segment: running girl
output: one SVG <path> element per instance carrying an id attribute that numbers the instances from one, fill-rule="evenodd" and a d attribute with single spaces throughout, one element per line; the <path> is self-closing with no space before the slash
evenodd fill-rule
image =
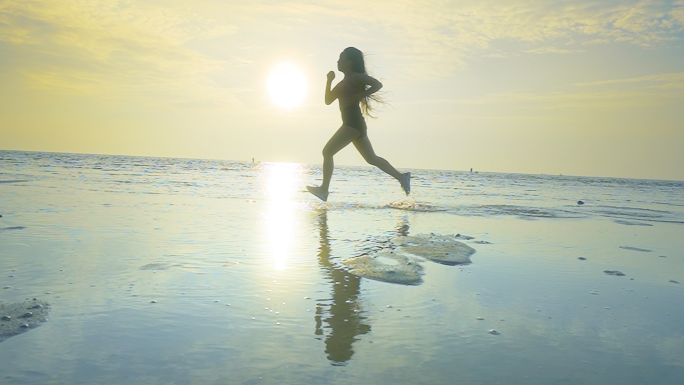
<path id="1" fill-rule="evenodd" d="M 344 78 L 331 91 L 331 84 L 335 77 L 335 71 L 330 71 L 327 75 L 327 80 L 325 96 L 325 104 L 329 105 L 338 99 L 343 124 L 326 144 L 323 150 L 323 181 L 320 187 L 306 186 L 310 192 L 323 201 L 327 201 L 330 183 L 334 167 L 333 156 L 351 142 L 368 163 L 379 168 L 399 181 L 406 194 L 410 194 L 410 173 L 399 173 L 389 162 L 375 154 L 367 135 L 367 129 L 363 114 L 370 116 L 371 109 L 370 100 L 381 101 L 374 93 L 382 88 L 382 84 L 377 80 L 366 74 L 363 53 L 356 48 L 348 47 L 340 55 L 337 65 L 338 70 L 344 74 Z"/>

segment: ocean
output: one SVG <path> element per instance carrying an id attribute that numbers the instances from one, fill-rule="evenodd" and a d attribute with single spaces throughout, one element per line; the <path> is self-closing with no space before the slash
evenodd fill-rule
<path id="1" fill-rule="evenodd" d="M 438 170 L 400 169 L 412 173 L 412 194 L 406 197 L 396 181 L 373 167 L 336 166 L 327 204 L 307 192 L 304 186 L 321 184 L 321 165 L 12 151 L 0 151 L 0 310 L 12 319 L 0 321 L 0 384 L 644 384 L 677 384 L 684 379 L 684 181 L 675 181 Z M 444 264 L 416 255 L 420 278 L 406 285 L 354 272 L 348 261 L 363 257 L 380 261 L 383 252 L 400 252 L 397 239 L 412 239 L 413 247 L 429 253 L 430 245 L 416 241 L 421 235 L 453 239 L 475 250 L 466 264 Z M 28 316 L 9 313 L 39 302 L 46 305 Z M 384 263 L 397 271 L 406 266 L 384 257 Z"/>

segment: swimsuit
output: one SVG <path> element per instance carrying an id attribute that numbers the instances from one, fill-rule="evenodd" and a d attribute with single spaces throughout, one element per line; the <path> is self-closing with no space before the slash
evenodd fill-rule
<path id="1" fill-rule="evenodd" d="M 366 136 L 367 127 L 360 108 L 359 104 L 352 104 L 340 109 L 341 113 L 343 125 L 351 127 L 359 131 L 361 135 L 356 139 L 361 138 Z"/>

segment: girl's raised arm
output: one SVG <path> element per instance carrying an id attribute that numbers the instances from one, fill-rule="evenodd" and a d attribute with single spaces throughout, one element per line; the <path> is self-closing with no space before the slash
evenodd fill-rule
<path id="1" fill-rule="evenodd" d="M 327 75 L 327 80 L 325 94 L 325 103 L 326 105 L 330 105 L 332 103 L 336 100 L 338 96 L 335 91 L 336 90 L 331 90 L 331 84 L 335 77 L 335 73 L 334 71 L 330 71 Z"/>

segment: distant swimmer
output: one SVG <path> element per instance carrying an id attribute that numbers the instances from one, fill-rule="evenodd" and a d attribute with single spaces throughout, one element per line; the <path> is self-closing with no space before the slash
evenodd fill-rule
<path id="1" fill-rule="evenodd" d="M 363 53 L 356 48 L 348 47 L 341 53 L 337 62 L 338 70 L 344 74 L 344 78 L 331 90 L 331 84 L 335 77 L 335 71 L 330 71 L 327 75 L 327 81 L 325 95 L 325 104 L 329 105 L 338 99 L 343 124 L 331 138 L 323 149 L 323 181 L 321 186 L 307 186 L 307 190 L 323 201 L 327 201 L 330 183 L 334 167 L 333 156 L 351 142 L 369 164 L 376 166 L 399 181 L 406 194 L 410 194 L 410 173 L 399 173 L 389 162 L 375 154 L 367 135 L 367 128 L 363 115 L 372 117 L 371 113 L 373 109 L 370 104 L 371 101 L 382 103 L 382 99 L 375 93 L 382 88 L 382 84 L 366 73 Z"/>

